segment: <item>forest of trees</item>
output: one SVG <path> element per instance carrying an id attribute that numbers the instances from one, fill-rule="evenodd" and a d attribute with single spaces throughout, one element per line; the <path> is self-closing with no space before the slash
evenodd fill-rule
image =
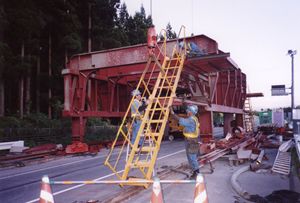
<path id="1" fill-rule="evenodd" d="M 14 116 L 22 118 L 28 114 L 41 112 L 46 114 L 50 117 L 59 117 L 63 101 L 63 79 L 61 73 L 69 57 L 73 54 L 119 47 L 137 44 L 146 42 L 147 28 L 152 25 L 152 20 L 151 16 L 146 16 L 143 6 L 133 16 L 129 15 L 125 3 L 120 4 L 120 0 L 0 0 L 0 117 L 7 116 Z M 169 23 L 166 28 L 169 34 L 168 38 L 176 38 L 176 33 L 172 31 L 172 27 Z"/>

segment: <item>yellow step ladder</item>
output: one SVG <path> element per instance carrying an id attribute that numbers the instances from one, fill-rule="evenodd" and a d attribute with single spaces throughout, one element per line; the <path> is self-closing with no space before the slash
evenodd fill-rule
<path id="1" fill-rule="evenodd" d="M 112 170 L 120 180 L 147 180 L 151 180 L 157 157 L 160 147 L 161 141 L 163 137 L 169 114 L 169 107 L 172 105 L 176 90 L 183 67 L 186 55 L 185 29 L 183 26 L 179 33 L 183 32 L 183 46 L 179 48 L 179 43 L 175 43 L 171 56 L 167 56 L 166 36 L 160 48 L 157 46 L 159 50 L 159 54 L 156 56 L 153 55 L 149 57 L 146 67 L 141 77 L 136 89 L 142 92 L 142 97 L 148 97 L 148 104 L 142 117 L 140 127 L 134 143 L 131 143 L 131 133 L 133 123 L 137 121 L 135 117 L 130 119 L 130 111 L 135 97 L 132 98 L 117 134 L 114 142 L 104 164 Z M 135 183 L 127 183 L 131 185 L 137 185 L 147 187 L 147 184 Z M 116 143 L 121 140 L 124 140 L 120 147 L 116 147 Z M 143 144 L 139 146 L 140 140 Z M 129 178 L 132 176 L 136 178 Z"/>

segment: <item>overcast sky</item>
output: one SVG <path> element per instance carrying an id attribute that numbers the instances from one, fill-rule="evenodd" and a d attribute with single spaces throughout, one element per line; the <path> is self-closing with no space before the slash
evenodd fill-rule
<path id="1" fill-rule="evenodd" d="M 294 74 L 295 80 L 295 106 L 300 105 L 300 0 L 152 0 L 152 15 L 154 24 L 158 33 L 169 21 L 174 31 L 178 32 L 181 25 L 185 25 L 188 34 L 194 33 L 196 35 L 204 34 L 212 38 L 218 42 L 219 49 L 225 52 L 230 52 L 232 58 L 247 76 L 247 85 L 251 92 L 262 92 L 265 96 L 262 98 L 252 98 L 251 102 L 254 109 L 268 108 L 287 107 L 291 106 L 291 96 L 271 96 L 271 85 L 286 85 L 287 88 L 291 87 L 291 58 L 287 54 L 288 49 L 298 50 L 298 54 L 295 57 L 295 70 Z M 143 4 L 147 15 L 150 15 L 150 4 L 151 0 L 121 0 L 127 4 L 128 11 L 132 16 Z"/>

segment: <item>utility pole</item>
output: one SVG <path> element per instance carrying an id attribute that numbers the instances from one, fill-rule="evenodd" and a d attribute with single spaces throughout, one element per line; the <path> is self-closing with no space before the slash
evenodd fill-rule
<path id="1" fill-rule="evenodd" d="M 52 40 L 51 33 L 49 33 L 49 40 L 48 44 L 49 42 L 48 53 L 48 72 L 49 82 L 48 86 L 49 84 L 48 91 L 48 118 L 51 119 L 52 117 L 52 109 L 51 105 L 52 93 L 52 86 L 51 88 L 52 82 L 51 83 L 52 79 Z"/>
<path id="2" fill-rule="evenodd" d="M 294 55 L 298 54 L 297 53 L 297 51 L 295 50 L 288 50 L 288 55 L 292 56 L 291 57 L 291 70 L 292 68 L 291 73 L 291 107 L 293 110 L 294 106 Z"/>
<path id="3" fill-rule="evenodd" d="M 152 0 L 150 0 L 150 14 L 153 21 L 152 14 Z"/>
<path id="4" fill-rule="evenodd" d="M 296 55 L 297 51 L 295 50 L 288 50 L 288 55 L 292 56 L 291 57 L 291 70 L 292 68 L 291 73 L 291 120 L 293 124 L 293 117 L 294 101 L 294 55 Z"/>

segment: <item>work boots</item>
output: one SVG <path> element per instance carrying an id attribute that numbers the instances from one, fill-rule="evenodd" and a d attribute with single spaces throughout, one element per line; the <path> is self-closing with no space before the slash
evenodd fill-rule
<path id="1" fill-rule="evenodd" d="M 197 170 L 193 171 L 193 173 L 190 177 L 191 180 L 195 180 L 197 176 L 200 172 L 198 168 Z"/>

